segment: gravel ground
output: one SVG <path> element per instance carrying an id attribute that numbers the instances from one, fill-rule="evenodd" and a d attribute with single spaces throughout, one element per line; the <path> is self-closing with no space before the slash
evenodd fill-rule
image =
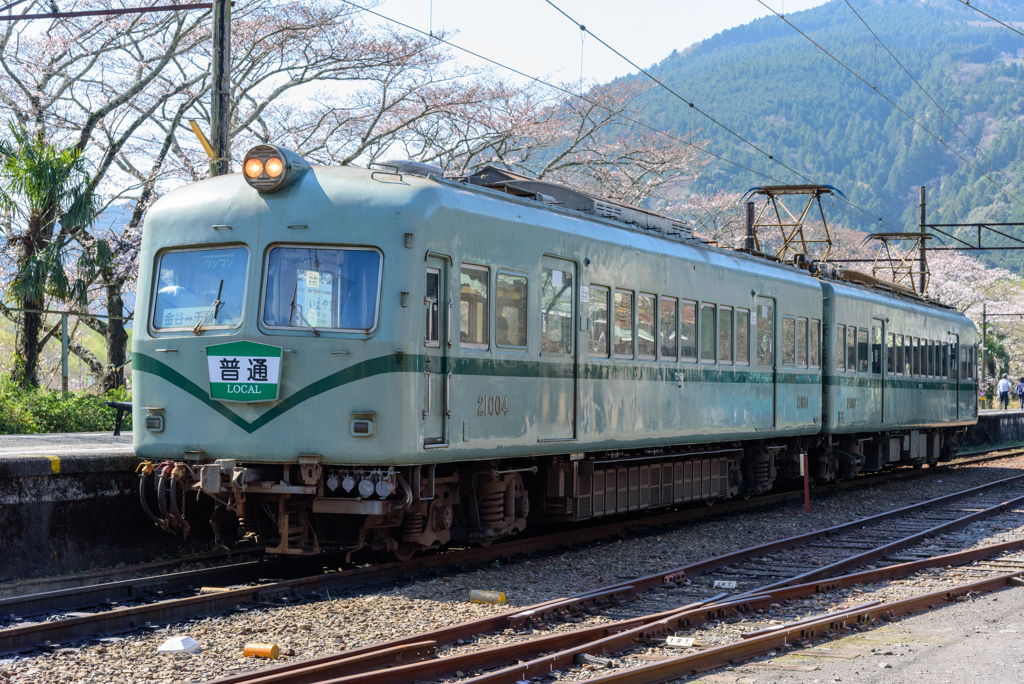
<path id="1" fill-rule="evenodd" d="M 0 682 L 84 682 L 200 682 L 274 663 L 242 657 L 243 646 L 249 642 L 277 643 L 285 654 L 279 663 L 322 655 L 432 629 L 606 585 L 618 580 L 643 576 L 708 557 L 847 521 L 1023 472 L 1024 456 L 990 465 L 964 467 L 928 477 L 859 488 L 813 498 L 812 512 L 804 515 L 801 503 L 780 504 L 719 519 L 708 519 L 625 539 L 571 549 L 552 556 L 502 563 L 489 567 L 419 579 L 343 597 L 313 596 L 285 605 L 265 605 L 85 644 L 73 644 L 0 661 Z M 171 636 L 189 635 L 200 643 L 203 651 L 194 655 L 157 655 L 156 648 Z M 503 606 L 471 604 L 467 601 L 470 588 L 506 591 L 509 603 Z M 475 642 L 474 648 L 524 636 L 506 634 Z M 567 629 L 609 620 L 601 616 L 553 627 Z M 979 543 L 994 543 L 995 537 L 1024 536 L 1024 528 L 1014 527 Z M 629 603 L 621 609 L 623 614 L 647 612 L 648 607 Z"/>

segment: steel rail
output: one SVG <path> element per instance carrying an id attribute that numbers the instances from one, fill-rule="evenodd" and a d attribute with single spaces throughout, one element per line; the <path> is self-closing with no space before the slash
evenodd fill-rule
<path id="1" fill-rule="evenodd" d="M 244 682 L 286 682 L 290 684 L 325 681 L 333 663 L 346 661 L 350 657 L 370 652 L 374 649 L 429 639 L 440 644 L 451 644 L 457 639 L 524 625 L 530 621 L 568 612 L 577 604 L 585 602 L 586 596 L 548 602 L 509 614 L 497 615 L 467 623 L 385 642 L 353 651 L 340 653 L 217 680 L 218 684 L 240 684 Z M 718 557 L 605 587 L 602 591 L 613 597 L 616 590 L 630 593 L 647 590 L 663 585 L 666 581 L 704 574 L 740 561 L 796 546 L 943 503 L 970 496 L 998 486 L 1024 480 L 1024 474 L 1002 480 L 829 528 L 726 554 Z M 409 680 L 398 679 L 399 673 L 391 668 L 384 673 L 362 673 L 358 676 L 370 681 L 391 682 L 429 680 L 438 675 L 438 668 L 451 667 L 443 672 L 449 674 L 462 669 L 471 669 L 470 661 L 462 662 L 452 656 L 411 669 Z M 1020 497 L 906 537 L 917 540 L 936 530 L 945 530 L 999 513 L 1024 498 Z M 509 650 L 509 657 L 519 661 L 531 646 L 517 646 Z M 660 618 L 663 614 L 620 623 L 616 629 L 625 629 L 634 623 L 645 624 L 647 620 Z M 750 595 L 762 593 L 763 589 L 754 589 L 733 599 L 743 603 Z M 853 565 L 864 563 L 875 550 L 870 550 L 854 557 L 862 560 Z M 825 567 L 839 569 L 844 561 Z M 578 638 L 565 635 L 564 644 Z M 537 648 L 548 642 L 531 641 Z M 899 545 L 900 539 L 884 548 Z M 499 653 L 492 653 L 492 657 L 499 658 Z"/>
<path id="2" fill-rule="evenodd" d="M 863 629 L 873 624 L 932 609 L 939 605 L 959 600 L 971 594 L 980 594 L 1008 587 L 1012 580 L 1020 577 L 1024 571 L 1018 571 L 979 581 L 900 600 L 843 612 L 837 617 L 826 615 L 816 622 L 800 624 L 757 637 L 710 649 L 697 653 L 643 667 L 626 670 L 588 680 L 592 684 L 659 684 L 758 657 L 776 649 L 790 647 L 795 642 L 808 642 L 815 639 L 831 638 L 853 629 Z M 477 678 L 469 681 L 483 683 L 485 678 Z"/>
<path id="3" fill-rule="evenodd" d="M 784 492 L 746 501 L 740 500 L 712 507 L 675 511 L 634 519 L 628 519 L 558 533 L 418 558 L 407 562 L 398 562 L 324 573 L 312 576 L 123 608 L 49 622 L 29 624 L 0 630 L 0 653 L 24 650 L 48 641 L 60 642 L 133 629 L 152 622 L 167 622 L 219 612 L 244 604 L 289 594 L 382 582 L 465 564 L 472 564 L 599 540 L 636 529 L 656 527 L 803 497 L 802 492 Z M 670 578 L 704 573 L 745 558 L 770 552 L 905 513 L 1020 479 L 1023 475 L 1004 479 L 957 493 L 844 524 L 719 557 L 669 572 Z M 666 581 L 662 574 L 635 581 L 623 582 L 593 593 L 594 598 L 573 597 L 536 606 L 531 610 L 518 611 L 512 618 L 501 616 L 502 627 L 517 626 L 531 619 L 542 618 L 633 591 L 643 591 Z M 31 606 L 35 600 L 68 610 L 76 593 L 87 596 L 94 602 L 96 594 L 88 587 L 62 592 L 47 592 L 49 597 L 23 597 L 21 606 Z M 827 486 L 830 491 L 920 474 L 917 470 L 902 469 L 877 477 L 857 478 Z M 989 460 L 1011 457 L 1012 452 L 981 458 Z M 200 580 L 203 571 L 194 571 L 191 579 Z M 234 566 L 222 566 L 217 573 Z M 951 461 L 945 467 L 960 465 Z M 133 580 L 138 586 L 143 580 Z"/>

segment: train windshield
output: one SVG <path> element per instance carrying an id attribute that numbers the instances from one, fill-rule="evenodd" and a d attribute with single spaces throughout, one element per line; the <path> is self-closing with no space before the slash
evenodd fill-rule
<path id="1" fill-rule="evenodd" d="M 238 327 L 242 319 L 248 260 L 248 250 L 244 247 L 170 251 L 159 256 L 158 279 L 152 324 L 154 329 L 168 330 L 177 329 L 192 329 L 201 324 L 204 329 Z"/>
<path id="2" fill-rule="evenodd" d="M 381 254 L 371 249 L 308 247 L 277 247 L 270 250 L 267 261 L 263 323 L 269 327 L 313 330 L 369 331 L 376 327 L 377 303 L 381 273 Z"/>

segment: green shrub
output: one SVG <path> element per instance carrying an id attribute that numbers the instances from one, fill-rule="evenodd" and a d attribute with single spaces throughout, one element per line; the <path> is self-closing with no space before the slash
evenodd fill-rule
<path id="1" fill-rule="evenodd" d="M 0 382 L 0 434 L 20 434 L 70 432 L 113 431 L 117 411 L 106 406 L 105 401 L 130 401 L 130 393 L 123 388 L 100 395 L 84 392 L 71 392 L 65 398 L 60 391 L 46 389 L 26 390 L 22 389 L 5 377 Z M 131 415 L 127 414 L 122 425 L 122 430 L 131 431 Z"/>

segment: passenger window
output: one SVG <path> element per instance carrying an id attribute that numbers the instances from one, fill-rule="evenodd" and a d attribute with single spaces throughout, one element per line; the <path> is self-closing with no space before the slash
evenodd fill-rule
<path id="1" fill-rule="evenodd" d="M 715 363 L 715 320 L 716 308 L 714 304 L 701 304 L 700 328 L 701 348 L 701 363 Z"/>
<path id="2" fill-rule="evenodd" d="M 846 329 L 845 325 L 837 325 L 836 334 L 836 370 L 844 373 L 846 364 Z"/>
<path id="3" fill-rule="evenodd" d="M 949 347 L 948 343 L 942 343 L 941 348 L 941 360 L 942 364 L 941 373 L 941 377 L 949 380 Z"/>
<path id="4" fill-rule="evenodd" d="M 912 336 L 906 336 L 904 340 L 905 361 L 904 368 L 904 374 L 909 377 L 913 375 L 913 365 L 912 342 Z"/>
<path id="5" fill-rule="evenodd" d="M 775 369 L 775 355 L 774 342 L 776 333 L 774 325 L 774 299 L 758 297 L 755 304 L 757 313 L 756 326 L 756 333 L 757 363 L 759 367 Z"/>
<path id="6" fill-rule="evenodd" d="M 878 326 L 872 326 L 872 374 L 882 374 L 882 329 Z"/>
<path id="7" fill-rule="evenodd" d="M 697 356 L 696 303 L 692 301 L 684 301 L 681 304 L 681 331 L 680 335 L 682 360 L 687 361 L 696 362 Z"/>
<path id="8" fill-rule="evenodd" d="M 719 362 L 726 365 L 732 365 L 733 361 L 733 309 L 730 307 L 720 307 L 719 314 L 719 340 L 718 344 Z"/>
<path id="9" fill-rule="evenodd" d="M 805 318 L 797 318 L 797 341 L 796 345 L 797 357 L 797 366 L 800 368 L 808 368 L 808 336 L 807 332 L 808 320 Z"/>
<path id="10" fill-rule="evenodd" d="M 609 337 L 608 317 L 610 293 L 609 288 L 590 285 L 590 312 L 591 330 L 589 344 L 589 352 L 591 356 L 605 358 L 609 357 L 610 335 Z"/>
<path id="11" fill-rule="evenodd" d="M 928 373 L 929 377 L 934 377 L 937 375 L 936 362 L 936 344 L 934 340 L 928 340 L 928 358 L 929 362 Z"/>
<path id="12" fill-rule="evenodd" d="M 856 328 L 853 326 L 847 326 L 847 352 L 846 359 L 848 371 L 856 372 L 857 368 L 857 356 L 856 333 Z"/>
<path id="13" fill-rule="evenodd" d="M 645 294 L 640 294 L 638 302 L 638 324 L 637 328 L 638 348 L 638 356 L 642 359 L 651 360 L 656 359 L 655 317 L 656 319 L 655 295 Z"/>
<path id="14" fill-rule="evenodd" d="M 895 349 L 896 355 L 896 370 L 895 368 L 896 375 L 902 376 L 904 373 L 904 339 L 903 335 L 896 335 Z"/>
<path id="15" fill-rule="evenodd" d="M 440 346 L 439 335 L 439 306 L 440 272 L 436 269 L 427 269 L 426 294 L 424 300 L 426 311 L 426 326 L 424 343 L 425 347 L 436 348 Z"/>
<path id="16" fill-rule="evenodd" d="M 896 337 L 894 333 L 889 333 L 888 336 L 887 363 L 887 373 L 890 375 L 895 375 L 896 369 Z"/>
<path id="17" fill-rule="evenodd" d="M 545 267 L 542 270 L 541 295 L 541 352 L 545 354 L 556 354 L 567 355 L 572 354 L 573 334 L 573 272 Z"/>
<path id="18" fill-rule="evenodd" d="M 461 268 L 460 287 L 460 347 L 471 349 L 487 349 L 489 337 L 488 322 L 488 291 L 489 273 L 488 268 L 463 264 Z"/>
<path id="19" fill-rule="evenodd" d="M 912 341 L 912 371 L 914 377 L 919 377 L 921 373 L 920 344 L 920 339 L 915 337 Z"/>
<path id="20" fill-rule="evenodd" d="M 677 357 L 678 344 L 677 333 L 677 302 L 676 298 L 662 297 L 660 301 L 660 314 L 659 329 L 661 361 L 675 361 Z"/>
<path id="21" fill-rule="evenodd" d="M 794 318 L 789 316 L 783 316 L 783 365 L 796 365 L 796 322 Z"/>
<path id="22" fill-rule="evenodd" d="M 496 279 L 496 304 L 497 308 L 495 337 L 497 346 L 522 348 L 527 346 L 527 321 L 528 281 L 526 276 L 515 274 L 499 272 Z"/>
<path id="23" fill-rule="evenodd" d="M 869 369 L 869 342 L 867 329 L 861 328 L 857 330 L 858 371 L 862 373 L 867 373 Z"/>
<path id="24" fill-rule="evenodd" d="M 809 364 L 811 368 L 820 368 L 821 364 L 820 359 L 821 348 L 820 337 L 820 321 L 811 318 L 809 325 Z"/>
<path id="25" fill-rule="evenodd" d="M 744 309 L 736 309 L 736 363 L 739 365 L 749 365 L 750 361 L 750 343 L 749 336 L 751 315 L 750 310 Z"/>
<path id="26" fill-rule="evenodd" d="M 614 339 L 614 348 L 616 357 L 623 358 L 633 358 L 633 293 L 626 291 L 617 290 L 615 294 Z"/>

